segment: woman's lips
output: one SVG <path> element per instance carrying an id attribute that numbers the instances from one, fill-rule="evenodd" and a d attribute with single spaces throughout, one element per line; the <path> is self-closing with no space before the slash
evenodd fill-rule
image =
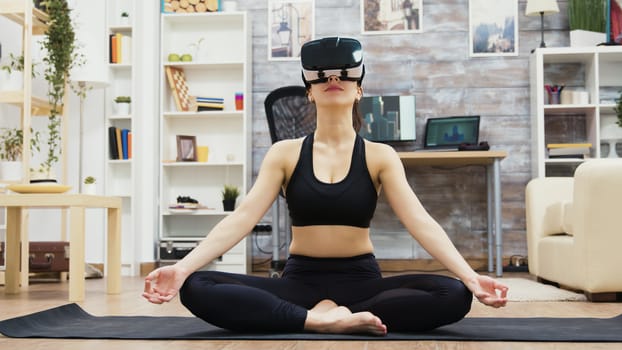
<path id="1" fill-rule="evenodd" d="M 343 89 L 337 86 L 329 86 L 329 87 L 324 90 L 326 91 L 342 91 Z"/>

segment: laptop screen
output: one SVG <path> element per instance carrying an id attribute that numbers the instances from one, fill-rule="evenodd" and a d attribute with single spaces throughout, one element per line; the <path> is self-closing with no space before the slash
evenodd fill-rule
<path id="1" fill-rule="evenodd" d="M 479 126 L 480 116 L 457 116 L 453 117 L 433 118 L 427 119 L 425 132 L 424 149 L 457 149 L 460 144 L 466 143 L 473 144 L 477 144 L 479 136 Z"/>

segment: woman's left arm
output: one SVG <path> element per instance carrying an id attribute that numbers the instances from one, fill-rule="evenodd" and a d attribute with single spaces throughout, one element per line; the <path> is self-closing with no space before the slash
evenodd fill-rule
<path id="1" fill-rule="evenodd" d="M 507 290 L 506 286 L 487 276 L 480 275 L 473 270 L 457 250 L 442 227 L 434 220 L 423 206 L 408 183 L 406 177 L 403 165 L 396 152 L 387 145 L 376 145 L 378 152 L 375 152 L 374 157 L 378 165 L 378 178 L 389 203 L 396 214 L 411 235 L 420 243 L 422 247 L 449 270 L 459 277 L 481 302 L 488 305 L 497 307 L 505 305 L 507 301 L 506 296 Z M 500 291 L 500 296 L 495 292 Z"/>

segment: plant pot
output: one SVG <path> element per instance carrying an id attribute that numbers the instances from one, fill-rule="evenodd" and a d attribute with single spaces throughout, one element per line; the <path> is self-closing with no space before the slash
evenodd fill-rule
<path id="1" fill-rule="evenodd" d="M 597 45 L 606 41 L 606 37 L 605 33 L 596 32 L 584 30 L 570 30 L 570 47 L 593 47 Z"/>
<path id="2" fill-rule="evenodd" d="M 10 73 L 5 70 L 0 70 L 0 91 L 21 91 L 23 87 L 23 76 L 22 72 L 16 71 Z"/>
<path id="3" fill-rule="evenodd" d="M 55 172 L 53 169 L 51 169 L 47 171 L 41 170 L 34 171 L 36 170 L 31 170 L 30 177 L 30 183 L 57 183 Z"/>
<path id="4" fill-rule="evenodd" d="M 224 200 L 222 201 L 223 205 L 223 210 L 226 211 L 233 211 L 235 207 L 236 200 Z"/>
<path id="5" fill-rule="evenodd" d="M 116 115 L 123 116 L 129 115 L 130 113 L 130 103 L 115 103 L 115 111 Z"/>
<path id="6" fill-rule="evenodd" d="M 94 184 L 85 184 L 84 183 L 82 192 L 83 194 L 92 195 L 97 195 L 96 184 L 92 183 Z"/>
<path id="7" fill-rule="evenodd" d="M 22 176 L 22 163 L 19 161 L 0 161 L 0 179 L 7 181 L 17 181 L 21 180 Z"/>

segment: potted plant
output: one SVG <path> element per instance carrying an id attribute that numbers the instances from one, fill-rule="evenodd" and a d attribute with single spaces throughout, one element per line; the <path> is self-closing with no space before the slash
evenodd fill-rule
<path id="1" fill-rule="evenodd" d="M 130 113 L 131 97 L 129 96 L 118 96 L 114 99 L 115 105 L 115 111 L 117 115 L 129 115 Z"/>
<path id="2" fill-rule="evenodd" d="M 13 128 L 3 128 L 0 132 L 0 179 L 7 181 L 19 181 L 22 177 L 22 164 L 21 159 L 23 152 L 23 132 L 21 129 Z M 30 148 L 33 150 L 38 150 L 39 144 L 39 133 L 33 133 L 30 142 Z"/>
<path id="3" fill-rule="evenodd" d="M 224 187 L 222 191 L 222 196 L 223 210 L 226 211 L 233 211 L 235 207 L 236 200 L 240 193 L 238 187 L 231 185 L 224 185 Z"/>
<path id="4" fill-rule="evenodd" d="M 606 19 L 605 15 L 606 11 L 606 2 L 602 0 L 568 0 L 568 12 L 570 32 L 570 46 L 595 46 L 600 43 L 606 41 L 605 33 Z"/>
<path id="5" fill-rule="evenodd" d="M 83 192 L 84 194 L 95 195 L 96 193 L 96 181 L 95 177 L 91 176 L 87 176 L 83 181 L 84 185 Z"/>
<path id="6" fill-rule="evenodd" d="M 122 11 L 120 17 L 120 24 L 123 25 L 129 25 L 129 12 L 125 11 Z"/>
<path id="7" fill-rule="evenodd" d="M 10 53 L 8 62 L 0 67 L 0 90 L 8 91 L 15 90 L 21 90 L 23 86 L 23 81 L 24 59 L 23 55 L 17 56 L 13 55 L 13 53 Z M 34 79 L 36 76 L 35 65 L 33 62 L 32 67 L 31 74 Z"/>
<path id="8" fill-rule="evenodd" d="M 53 179 L 52 168 L 58 162 L 61 151 L 61 116 L 64 105 L 64 98 L 70 75 L 70 70 L 84 63 L 84 56 L 77 51 L 76 39 L 69 8 L 66 0 L 49 0 L 45 2 L 49 20 L 49 26 L 41 42 L 47 55 L 43 58 L 45 65 L 44 77 L 48 85 L 47 95 L 50 105 L 50 111 L 48 121 L 47 155 L 44 160 L 34 172 L 34 177 Z"/>

